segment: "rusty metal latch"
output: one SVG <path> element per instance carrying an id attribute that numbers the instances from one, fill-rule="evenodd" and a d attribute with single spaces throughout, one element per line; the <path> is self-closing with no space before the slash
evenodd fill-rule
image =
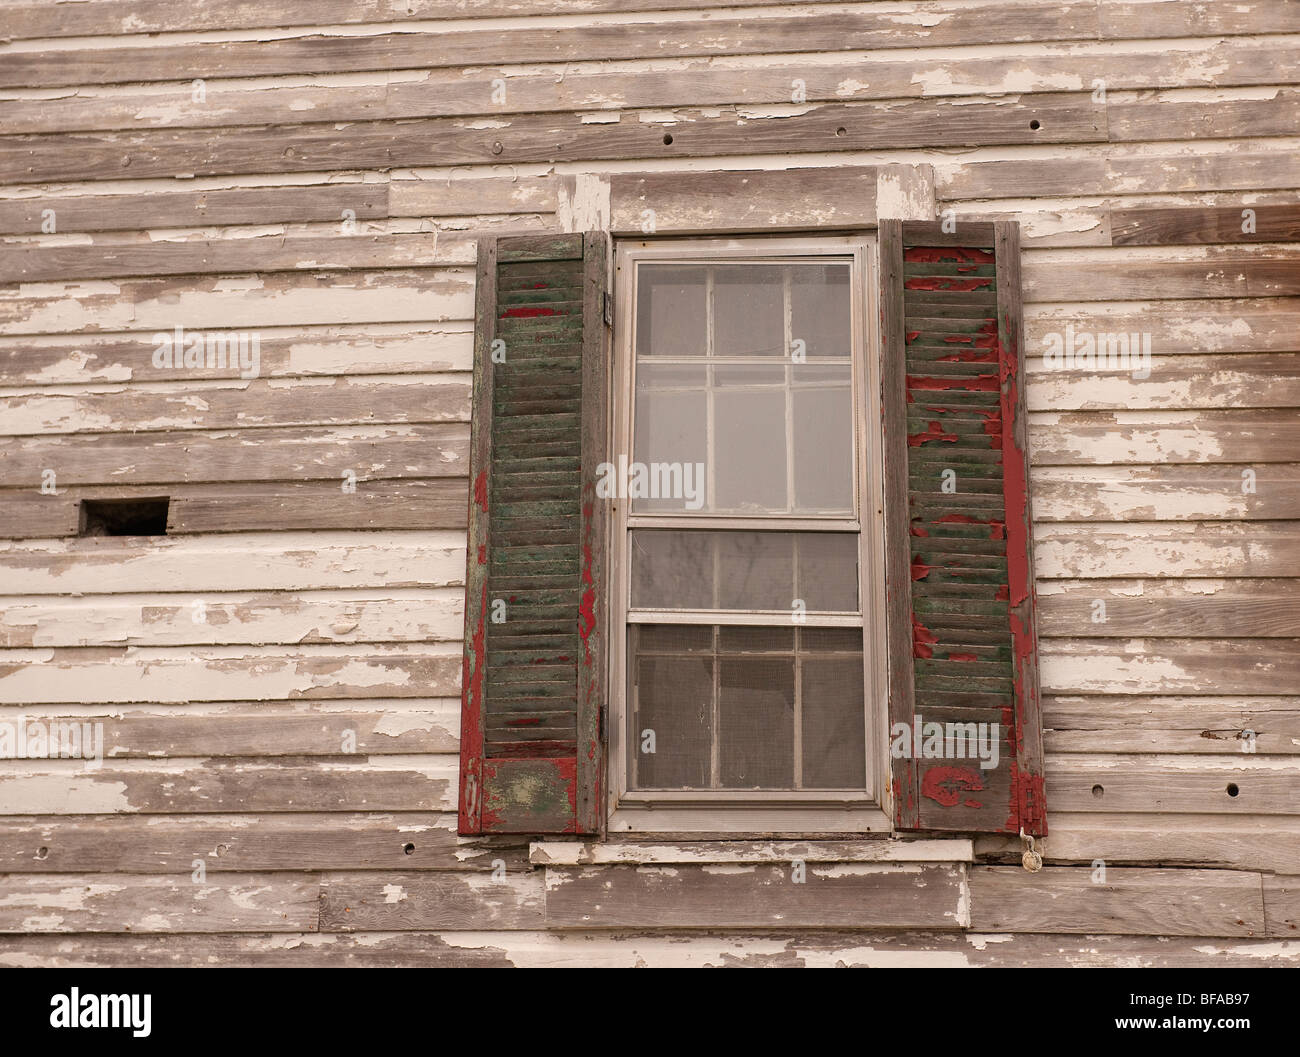
<path id="1" fill-rule="evenodd" d="M 1025 849 L 1022 855 L 1022 865 L 1028 872 L 1038 872 L 1042 868 L 1043 858 L 1040 852 L 1036 849 L 1034 837 L 1025 834 L 1022 826 L 1019 833 Z"/>

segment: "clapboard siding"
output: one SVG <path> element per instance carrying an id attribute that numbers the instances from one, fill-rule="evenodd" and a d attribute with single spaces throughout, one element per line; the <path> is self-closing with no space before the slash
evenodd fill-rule
<path id="1" fill-rule="evenodd" d="M 0 759 L 0 964 L 693 965 L 1293 965 L 1300 848 L 1300 340 L 1298 4 L 1279 0 L 1187 4 L 1148 0 L 914 2 L 890 6 L 727 0 L 709 9 L 675 0 L 325 0 L 320 3 L 0 0 L 0 438 L 0 719 L 99 724 L 104 761 Z M 1020 841 L 980 837 L 973 852 L 831 841 L 810 845 L 807 883 L 793 884 L 788 841 L 609 851 L 596 861 L 539 859 L 522 839 L 455 836 L 476 246 L 479 236 L 612 229 L 618 234 L 850 230 L 898 216 L 1021 223 L 1030 471 L 1050 831 L 1041 874 L 1019 868 Z M 167 537 L 75 539 L 80 499 L 170 496 Z M 158 365 L 155 336 L 176 329 L 255 334 L 259 364 Z M 1058 368 L 1051 343 L 1084 334 L 1150 336 L 1150 370 Z M 941 444 L 917 456 L 942 466 Z"/>

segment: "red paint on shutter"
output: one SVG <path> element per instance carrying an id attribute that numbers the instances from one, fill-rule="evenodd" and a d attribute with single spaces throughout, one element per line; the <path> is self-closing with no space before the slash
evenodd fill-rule
<path id="1" fill-rule="evenodd" d="M 882 301 L 887 355 L 885 397 L 886 432 L 887 582 L 891 643 L 899 623 L 908 627 L 908 650 L 890 648 L 890 724 L 937 723 L 945 730 L 980 731 L 978 760 L 961 734 L 935 757 L 919 748 L 912 759 L 891 760 L 895 821 L 900 829 L 940 832 L 1046 832 L 1037 676 L 1019 301 L 1018 245 L 1013 224 L 959 223 L 957 235 L 935 224 L 887 221 L 881 223 Z M 990 767 L 989 735 L 999 737 L 998 764 Z M 956 478 L 956 492 L 945 491 L 947 459 Z M 906 466 L 905 478 L 890 472 L 891 459 Z"/>

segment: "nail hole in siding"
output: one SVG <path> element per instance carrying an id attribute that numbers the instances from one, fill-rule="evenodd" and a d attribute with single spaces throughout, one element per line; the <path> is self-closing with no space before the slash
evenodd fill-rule
<path id="1" fill-rule="evenodd" d="M 1032 119 L 1029 124 L 1029 127 L 1033 130 L 1038 131 L 1041 127 L 1041 122 L 1037 119 Z"/>
<path id="2" fill-rule="evenodd" d="M 674 141 L 674 137 L 669 133 L 665 133 L 663 137 L 663 143 L 666 145 L 672 145 Z"/>
<path id="3" fill-rule="evenodd" d="M 835 134 L 838 137 L 843 137 L 846 135 L 847 131 L 845 127 L 837 127 Z"/>
<path id="4" fill-rule="evenodd" d="M 43 846 L 38 849 L 36 857 L 39 860 L 45 860 L 48 856 L 48 847 Z"/>
<path id="5" fill-rule="evenodd" d="M 404 853 L 408 855 L 412 854 L 415 850 L 415 845 L 412 843 L 407 843 L 403 845 L 403 849 Z"/>
<path id="6" fill-rule="evenodd" d="M 1230 797 L 1234 797 L 1238 796 L 1239 790 L 1238 786 L 1234 783 L 1229 783 L 1226 788 L 1227 793 Z"/>
<path id="7" fill-rule="evenodd" d="M 1093 786 L 1091 791 L 1093 796 L 1096 798 L 1101 798 L 1104 794 L 1104 788 L 1099 784 Z"/>
<path id="8" fill-rule="evenodd" d="M 169 504 L 169 496 L 158 497 L 103 500 L 81 500 L 79 512 L 79 536 L 166 536 Z"/>

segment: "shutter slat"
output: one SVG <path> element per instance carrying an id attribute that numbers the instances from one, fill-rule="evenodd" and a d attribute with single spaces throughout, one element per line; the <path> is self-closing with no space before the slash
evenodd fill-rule
<path id="1" fill-rule="evenodd" d="M 476 314 L 471 525 L 466 616 L 466 653 L 463 709 L 460 833 L 598 833 L 599 774 L 603 763 L 596 738 L 603 701 L 603 602 L 589 596 L 603 575 L 604 508 L 583 498 L 594 493 L 597 464 L 605 458 L 605 335 L 602 315 L 606 265 L 605 236 L 596 234 L 507 238 L 481 242 Z"/>
<path id="2" fill-rule="evenodd" d="M 923 746 L 896 743 L 907 755 L 891 754 L 895 823 L 907 830 L 1046 834 L 1029 539 L 1017 230 L 1014 224 L 964 223 L 953 233 L 934 223 L 881 221 L 882 304 L 886 347 L 885 396 L 887 540 L 891 743 L 902 724 L 914 735 L 917 723 L 948 725 L 990 723 L 998 739 L 996 767 L 955 743 L 932 753 Z"/>

